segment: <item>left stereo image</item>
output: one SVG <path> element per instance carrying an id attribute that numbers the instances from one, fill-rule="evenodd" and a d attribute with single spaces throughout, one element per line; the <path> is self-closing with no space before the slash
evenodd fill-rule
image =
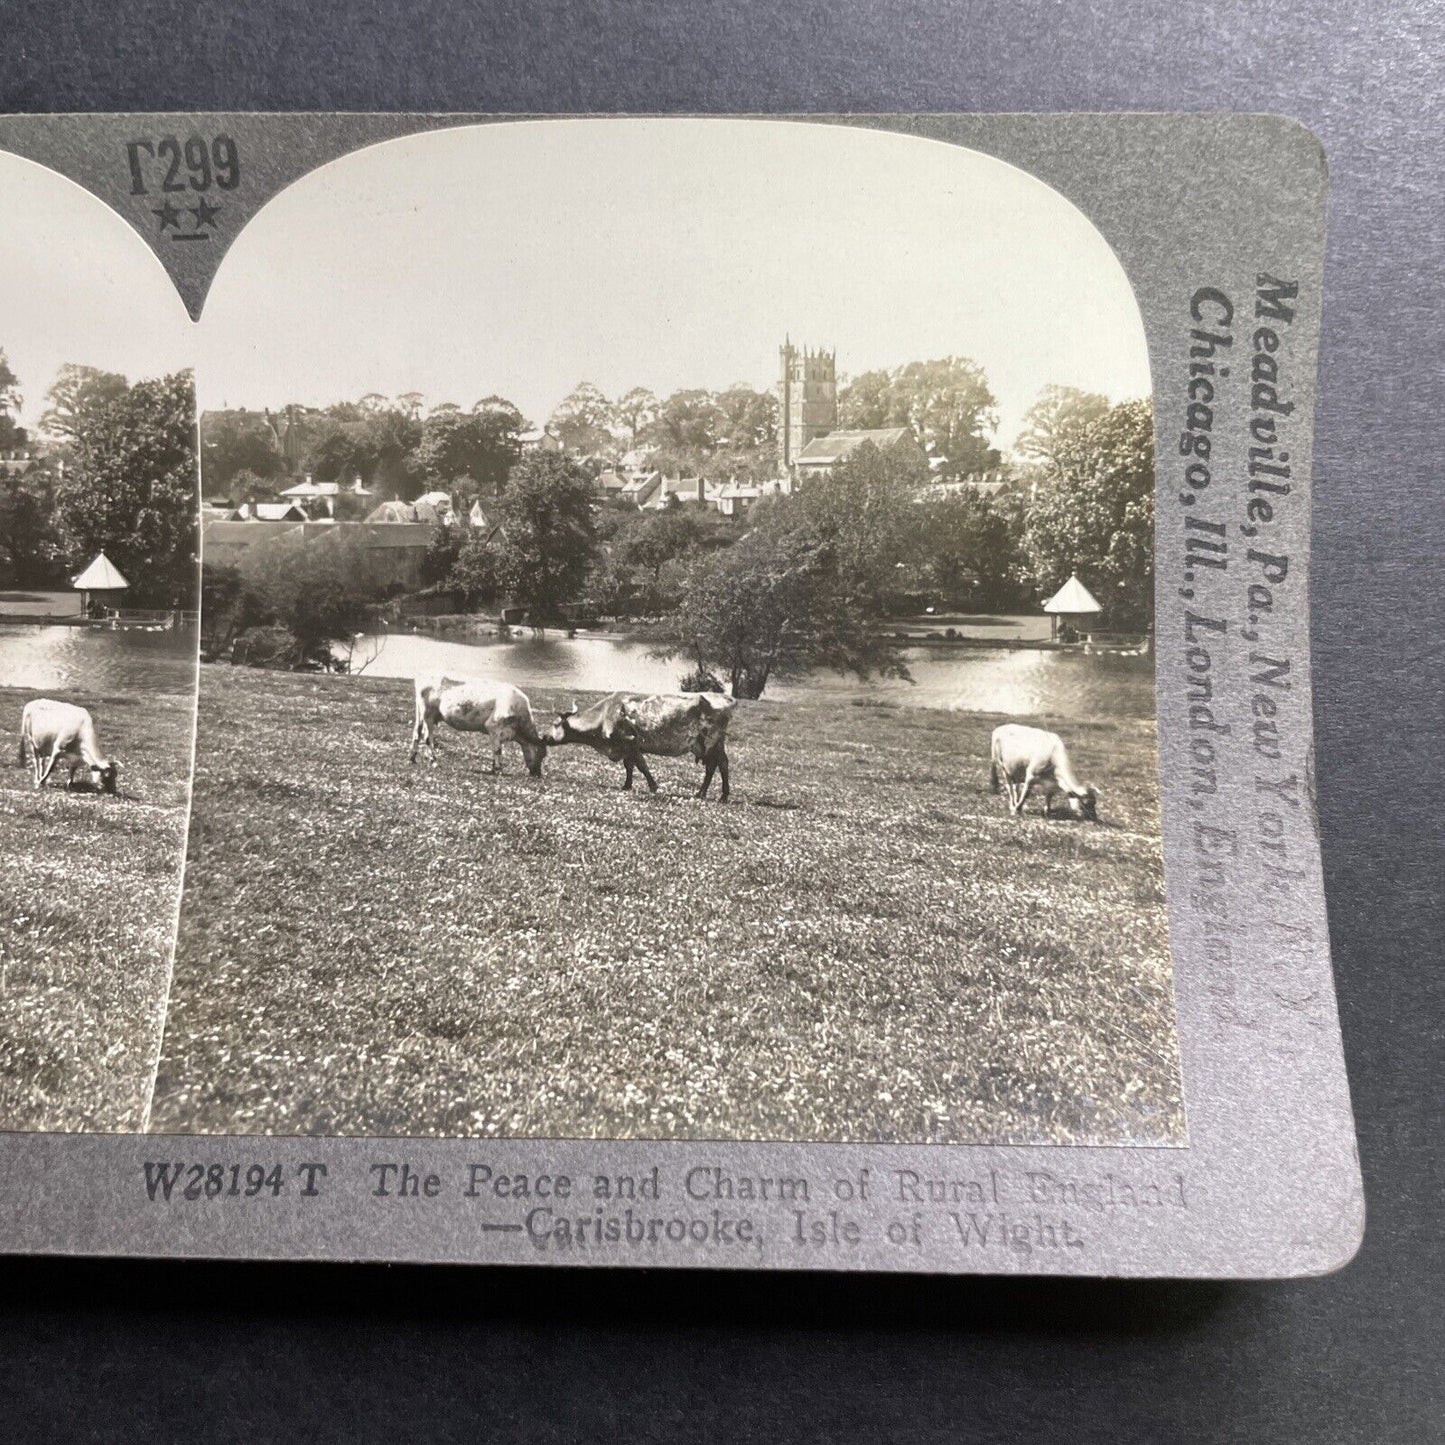
<path id="1" fill-rule="evenodd" d="M 0 713 L 8 752 L 0 769 L 0 1130 L 131 1132 L 146 1128 L 168 992 L 185 846 L 194 729 L 197 653 L 197 429 L 188 317 L 162 266 L 125 222 L 95 197 L 45 167 L 0 153 L 0 467 Z"/>

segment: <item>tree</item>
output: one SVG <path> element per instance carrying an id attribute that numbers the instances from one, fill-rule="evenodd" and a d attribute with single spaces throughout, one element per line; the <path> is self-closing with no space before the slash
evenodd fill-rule
<path id="1" fill-rule="evenodd" d="M 46 466 L 35 464 L 21 472 L 0 468 L 0 551 L 6 558 L 13 581 L 23 586 L 39 585 L 54 579 L 61 548 L 54 520 L 55 500 L 55 477 Z"/>
<path id="2" fill-rule="evenodd" d="M 974 605 L 985 608 L 1006 608 L 1016 603 L 1021 557 L 1019 548 L 1022 520 L 1012 515 L 1008 503 L 997 506 L 970 489 L 925 501 L 917 507 L 915 560 L 925 569 L 929 581 L 951 605 Z"/>
<path id="3" fill-rule="evenodd" d="M 234 566 L 204 564 L 201 571 L 200 634 L 200 649 L 203 660 L 215 660 L 229 656 L 234 642 L 242 633 L 266 620 L 263 602 L 248 585 L 240 569 Z"/>
<path id="4" fill-rule="evenodd" d="M 465 607 L 469 610 L 496 600 L 499 590 L 498 567 L 498 553 L 482 529 L 472 528 L 461 535 L 463 539 L 446 580 L 448 586 L 461 593 Z"/>
<path id="5" fill-rule="evenodd" d="M 203 496 L 231 496 L 235 480 L 241 474 L 265 480 L 279 476 L 284 472 L 285 464 L 276 443 L 275 435 L 267 425 L 250 421 L 237 413 L 204 414 L 201 421 L 201 475 Z"/>
<path id="6" fill-rule="evenodd" d="M 17 450 L 25 446 L 27 436 L 26 431 L 16 422 L 22 403 L 19 382 L 9 363 L 4 351 L 0 348 L 0 453 Z"/>
<path id="7" fill-rule="evenodd" d="M 873 429 L 907 425 L 928 455 L 945 459 L 939 474 L 947 478 L 962 478 L 986 472 L 999 465 L 999 453 L 988 444 L 985 434 L 997 426 L 996 403 L 982 368 L 968 358 L 950 357 L 860 375 L 841 390 L 839 398 L 840 424 L 845 428 Z"/>
<path id="8" fill-rule="evenodd" d="M 642 432 L 655 418 L 659 403 L 653 392 L 644 387 L 633 387 L 619 398 L 613 408 L 612 423 L 627 430 L 630 451 L 636 449 Z"/>
<path id="9" fill-rule="evenodd" d="M 449 582 L 459 555 L 470 536 L 469 529 L 453 525 L 436 526 L 421 565 L 421 579 L 424 586 L 429 587 Z"/>
<path id="10" fill-rule="evenodd" d="M 568 394 L 552 413 L 549 425 L 557 434 L 568 451 L 589 455 L 605 450 L 612 440 L 608 427 L 612 414 L 612 404 L 593 383 L 582 381 Z"/>
<path id="11" fill-rule="evenodd" d="M 253 593 L 264 616 L 287 630 L 295 641 L 300 662 L 329 665 L 334 644 L 338 644 L 349 654 L 354 640 L 370 623 L 374 606 L 387 592 L 373 578 L 364 544 L 347 529 L 336 528 L 309 539 L 290 532 L 257 545 L 245 554 L 240 569 L 243 583 Z"/>
<path id="12" fill-rule="evenodd" d="M 907 671 L 840 578 L 834 546 L 811 527 L 794 497 L 783 497 L 758 505 L 752 530 L 731 547 L 700 559 L 690 570 L 681 603 L 668 623 L 669 653 L 681 652 L 696 661 L 695 679 L 721 672 L 735 697 L 760 698 L 772 676 L 823 667 L 852 672 L 863 678 L 875 673 L 906 677 Z"/>
<path id="13" fill-rule="evenodd" d="M 1143 628 L 1153 619 L 1154 465 L 1152 406 L 1147 399 L 1117 404 L 1080 430 L 1061 457 L 1060 473 L 1038 485 L 1026 513 L 1024 545 L 1035 585 L 1043 592 L 1055 590 L 1076 570 L 1104 609 L 1106 625 L 1118 628 Z"/>
<path id="14" fill-rule="evenodd" d="M 722 420 L 718 445 L 743 454 L 763 450 L 775 459 L 779 410 L 778 399 L 770 392 L 760 392 L 739 382 L 717 395 L 715 404 Z"/>
<path id="15" fill-rule="evenodd" d="M 695 550 L 705 534 L 705 526 L 695 507 L 683 505 L 675 502 L 659 511 L 641 514 L 636 522 L 620 534 L 614 550 L 618 561 L 627 567 L 643 570 L 649 578 L 645 600 L 648 610 L 655 613 L 662 610 L 666 600 L 662 597 L 661 576 L 664 567 Z"/>
<path id="16" fill-rule="evenodd" d="M 481 411 L 432 413 L 425 421 L 415 459 L 429 483 L 449 489 L 459 479 L 470 478 L 479 494 L 493 496 L 501 494 L 511 468 L 521 455 L 519 435 L 524 420 L 515 407 L 505 404 Z"/>
<path id="17" fill-rule="evenodd" d="M 676 391 L 658 406 L 657 415 L 642 435 L 645 442 L 674 460 L 680 469 L 690 469 L 717 450 L 719 431 L 725 420 L 711 393 L 700 389 Z"/>
<path id="18" fill-rule="evenodd" d="M 919 517 L 913 500 L 928 477 L 927 464 L 912 445 L 882 448 L 866 441 L 833 467 L 828 476 L 804 486 L 796 496 L 797 506 L 817 536 L 830 543 L 839 581 L 849 600 L 875 615 L 884 611 L 890 593 L 896 590 L 898 568 L 913 557 Z"/>
<path id="19" fill-rule="evenodd" d="M 49 405 L 41 419 L 42 430 L 71 443 L 76 442 L 88 426 L 90 416 L 103 410 L 126 394 L 129 383 L 123 375 L 83 365 L 67 364 L 61 367 L 47 395 Z"/>
<path id="20" fill-rule="evenodd" d="M 586 577 L 595 546 L 594 489 L 591 477 L 576 461 L 558 453 L 538 452 L 525 457 L 513 470 L 501 503 L 501 536 L 497 559 L 498 585 L 539 622 L 555 619 L 562 605 L 575 599 Z"/>
<path id="21" fill-rule="evenodd" d="M 131 585 L 126 599 L 139 606 L 194 607 L 196 592 L 197 519 L 194 384 L 189 371 L 140 382 L 103 401 L 93 394 L 76 414 L 80 429 L 74 434 L 71 459 L 57 493 L 57 519 L 67 562 L 76 571 L 103 549 Z"/>
<path id="22" fill-rule="evenodd" d="M 373 488 L 409 500 L 420 492 L 423 474 L 413 457 L 422 438 L 423 424 L 417 417 L 371 393 L 358 404 L 342 403 L 329 407 L 324 414 L 309 420 L 303 465 L 317 480 L 347 482 L 359 475 Z"/>
<path id="23" fill-rule="evenodd" d="M 1078 446 L 1083 434 L 1109 410 L 1107 397 L 1075 388 L 1050 384 L 1043 389 L 1038 399 L 1026 414 L 1015 447 L 1019 455 L 1041 463 L 1047 475 L 1056 477 L 1064 471 L 1071 453 Z"/>

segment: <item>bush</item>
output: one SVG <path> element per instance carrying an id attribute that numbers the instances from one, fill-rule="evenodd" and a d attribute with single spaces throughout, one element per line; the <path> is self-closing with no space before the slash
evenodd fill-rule
<path id="1" fill-rule="evenodd" d="M 725 693 L 725 686 L 715 672 L 700 666 L 685 674 L 680 680 L 680 690 L 687 693 L 712 693 L 721 694 Z"/>

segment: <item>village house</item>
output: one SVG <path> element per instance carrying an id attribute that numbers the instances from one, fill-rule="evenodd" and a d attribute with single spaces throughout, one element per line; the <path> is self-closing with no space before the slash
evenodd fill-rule
<path id="1" fill-rule="evenodd" d="M 700 477 L 663 478 L 646 503 L 641 504 L 641 510 L 654 511 L 662 510 L 673 503 L 715 505 L 718 489 Z"/>

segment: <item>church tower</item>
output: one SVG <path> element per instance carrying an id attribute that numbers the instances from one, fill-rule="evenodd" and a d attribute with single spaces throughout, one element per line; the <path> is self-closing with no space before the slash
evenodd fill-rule
<path id="1" fill-rule="evenodd" d="M 801 352 L 786 339 L 780 350 L 781 371 L 780 392 L 780 451 L 784 475 L 788 475 L 797 456 L 808 443 L 838 429 L 838 400 L 834 352 L 804 348 Z"/>

